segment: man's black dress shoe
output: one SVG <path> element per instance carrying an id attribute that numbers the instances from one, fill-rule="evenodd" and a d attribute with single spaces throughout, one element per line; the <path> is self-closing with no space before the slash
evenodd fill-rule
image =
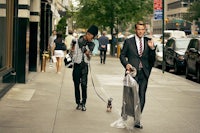
<path id="1" fill-rule="evenodd" d="M 77 104 L 77 105 L 76 109 L 79 110 L 83 109 L 82 108 L 82 105 L 81 104 Z"/>
<path id="2" fill-rule="evenodd" d="M 142 129 L 144 127 L 140 124 L 135 124 L 134 127 L 137 128 Z"/>
<path id="3" fill-rule="evenodd" d="M 82 104 L 82 111 L 86 111 L 86 108 L 84 104 Z"/>

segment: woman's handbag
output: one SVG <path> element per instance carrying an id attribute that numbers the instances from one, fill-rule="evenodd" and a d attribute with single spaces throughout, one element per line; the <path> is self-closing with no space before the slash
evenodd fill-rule
<path id="1" fill-rule="evenodd" d="M 66 54 L 65 59 L 64 57 L 64 62 L 66 67 L 71 68 L 73 67 L 73 63 L 71 54 Z"/>
<path id="2" fill-rule="evenodd" d="M 57 60 L 55 56 L 54 56 L 51 57 L 54 64 L 55 62 L 56 64 Z"/>

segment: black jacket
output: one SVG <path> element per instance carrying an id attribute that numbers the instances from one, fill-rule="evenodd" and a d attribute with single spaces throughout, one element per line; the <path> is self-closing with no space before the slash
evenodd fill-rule
<path id="1" fill-rule="evenodd" d="M 123 48 L 122 48 L 120 56 L 120 60 L 123 66 L 126 68 L 126 65 L 129 64 L 130 64 L 138 70 L 139 69 L 139 65 L 140 61 L 141 60 L 143 67 L 143 69 L 147 78 L 149 78 L 149 76 L 151 72 L 152 67 L 154 66 L 155 58 L 155 49 L 153 50 L 149 47 L 147 43 L 149 39 L 150 38 L 144 37 L 144 48 L 143 53 L 141 57 L 139 56 L 137 47 L 135 39 L 135 37 L 131 37 L 131 38 L 125 40 L 124 45 L 123 43 Z"/>

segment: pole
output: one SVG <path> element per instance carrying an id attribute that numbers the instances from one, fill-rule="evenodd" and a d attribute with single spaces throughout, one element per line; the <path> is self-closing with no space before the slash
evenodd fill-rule
<path id="1" fill-rule="evenodd" d="M 163 55 L 162 68 L 162 70 L 163 74 L 166 66 L 165 65 L 165 61 L 164 54 L 165 56 L 164 49 L 164 40 L 165 42 L 164 37 L 165 23 L 165 19 L 164 15 L 165 15 L 164 11 L 166 10 L 164 10 L 165 6 L 164 8 L 165 2 L 165 0 L 162 0 L 162 40 L 163 46 L 162 44 L 163 50 Z"/>

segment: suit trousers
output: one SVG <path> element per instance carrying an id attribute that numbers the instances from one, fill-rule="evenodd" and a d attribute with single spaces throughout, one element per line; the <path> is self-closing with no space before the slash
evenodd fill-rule
<path id="1" fill-rule="evenodd" d="M 99 62 L 103 63 L 101 62 L 105 63 L 106 59 L 106 52 L 108 51 L 104 50 L 100 50 L 100 59 L 101 61 Z"/>
<path id="2" fill-rule="evenodd" d="M 137 71 L 137 75 L 136 75 L 135 79 L 139 85 L 139 95 L 141 108 L 141 112 L 142 112 L 145 104 L 146 97 L 146 93 L 148 81 L 148 79 L 145 74 L 143 69 L 141 69 Z"/>
<path id="3" fill-rule="evenodd" d="M 75 90 L 75 96 L 76 104 L 81 104 L 79 103 L 86 104 L 87 94 L 87 88 L 88 72 L 88 64 L 85 63 L 81 64 L 76 64 L 75 62 L 74 66 L 73 71 L 72 75 L 73 73 L 73 79 Z M 80 91 L 80 86 L 81 84 L 82 100 L 81 102 Z"/>

